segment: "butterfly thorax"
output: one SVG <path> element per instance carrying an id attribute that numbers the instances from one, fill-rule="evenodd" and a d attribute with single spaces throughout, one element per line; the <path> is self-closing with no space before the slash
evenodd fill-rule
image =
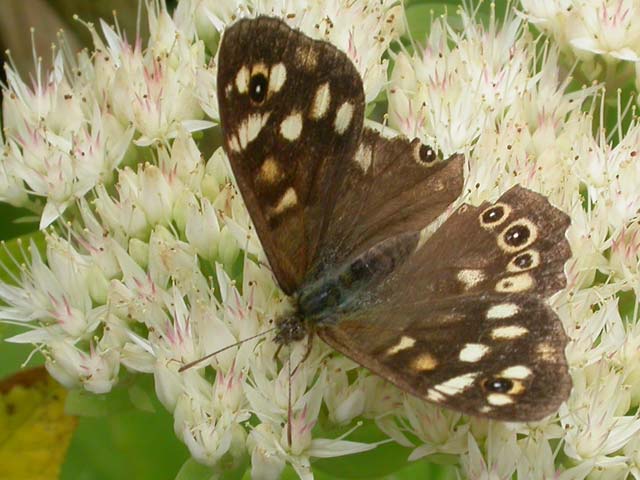
<path id="1" fill-rule="evenodd" d="M 335 324 L 339 318 L 350 311 L 362 308 L 364 304 L 371 301 L 371 293 L 376 285 L 384 281 L 406 260 L 416 247 L 419 237 L 419 233 L 404 233 L 390 238 L 376 245 L 339 268 L 334 270 L 323 270 L 302 286 L 295 297 L 295 309 L 293 313 L 281 318 L 277 322 L 278 327 L 275 339 L 277 343 L 286 344 L 303 339 L 310 329 Z"/>

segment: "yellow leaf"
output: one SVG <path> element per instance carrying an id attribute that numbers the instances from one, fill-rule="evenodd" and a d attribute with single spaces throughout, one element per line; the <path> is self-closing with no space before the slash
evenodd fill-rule
<path id="1" fill-rule="evenodd" d="M 66 391 L 50 377 L 43 367 L 20 372 L 0 383 L 0 480 L 53 480 L 58 478 L 72 435 L 77 423 L 76 418 L 64 414 Z"/>

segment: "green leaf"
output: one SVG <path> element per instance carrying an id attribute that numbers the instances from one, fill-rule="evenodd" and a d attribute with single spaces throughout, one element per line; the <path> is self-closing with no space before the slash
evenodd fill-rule
<path id="1" fill-rule="evenodd" d="M 37 233 L 39 218 L 35 217 L 33 213 L 26 209 L 15 207 L 6 203 L 0 202 L 0 219 L 2 219 L 2 228 L 0 231 L 0 240 L 10 240 L 24 235 Z"/>
<path id="2" fill-rule="evenodd" d="M 118 384 L 109 392 L 105 394 L 95 394 L 80 388 L 70 391 L 67 400 L 65 407 L 68 413 L 79 416 L 97 417 L 111 415 L 136 410 L 152 413 L 163 409 L 155 395 L 153 375 L 144 374 L 122 375 Z"/>
<path id="3" fill-rule="evenodd" d="M 432 19 L 444 16 L 453 29 L 457 31 L 462 30 L 463 26 L 461 19 L 458 12 L 462 2 L 458 0 L 442 0 L 438 1 L 418 0 L 405 2 L 408 27 L 410 36 L 416 41 L 423 44 L 428 36 L 432 25 Z M 479 3 L 472 2 L 471 12 L 475 14 L 475 18 L 477 22 L 487 25 L 492 13 L 492 4 L 496 5 L 494 9 L 496 18 L 502 19 L 509 10 L 507 8 L 508 2 L 506 0 L 492 2 L 486 1 Z"/>
<path id="4" fill-rule="evenodd" d="M 173 479 L 189 456 L 187 449 L 176 437 L 173 430 L 173 417 L 162 408 L 154 414 L 133 410 L 127 412 L 91 418 L 87 417 L 80 419 L 78 428 L 72 440 L 60 480 L 106 480 L 125 479 L 148 480 L 165 480 Z"/>
<path id="5" fill-rule="evenodd" d="M 205 465 L 200 464 L 192 458 L 190 458 L 183 465 L 175 479 L 176 480 L 239 480 L 251 473 L 248 467 L 248 462 L 243 462 L 236 468 L 232 470 L 227 470 L 217 471 Z"/>
<path id="6" fill-rule="evenodd" d="M 198 463 L 193 458 L 189 458 L 183 465 L 174 480 L 215 480 L 220 477 L 214 473 L 210 467 Z"/>
<path id="7" fill-rule="evenodd" d="M 407 458 L 411 452 L 411 449 L 392 442 L 388 442 L 378 446 L 372 450 L 356 454 L 326 459 L 316 459 L 313 464 L 314 469 L 337 477 L 358 479 L 363 478 L 372 478 L 386 475 L 399 470 L 408 464 Z M 356 429 L 347 439 L 351 441 L 371 443 L 387 440 L 387 436 L 379 430 L 375 422 L 368 420 Z M 321 437 L 326 436 L 330 438 L 337 436 L 335 432 L 324 432 L 314 430 L 314 436 Z"/>

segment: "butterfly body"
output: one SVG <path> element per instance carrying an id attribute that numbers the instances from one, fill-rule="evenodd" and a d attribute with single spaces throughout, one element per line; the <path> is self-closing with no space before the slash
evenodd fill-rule
<path id="1" fill-rule="evenodd" d="M 275 341 L 282 345 L 303 339 L 309 332 L 316 332 L 330 346 L 408 392 L 432 402 L 470 414 L 509 421 L 530 421 L 555 412 L 572 387 L 564 352 L 567 340 L 559 320 L 545 300 L 566 285 L 562 267 L 571 254 L 565 235 L 570 219 L 541 195 L 515 185 L 495 202 L 478 206 L 464 205 L 453 211 L 437 230 L 426 237 L 424 229 L 443 215 L 462 192 L 464 159 L 458 155 L 445 160 L 417 139 L 390 138 L 363 126 L 364 93 L 359 73 L 346 55 L 331 44 L 310 38 L 276 18 L 241 19 L 224 32 L 218 55 L 218 97 L 224 148 L 276 280 L 283 291 L 294 299 L 294 312 L 278 320 Z"/>
<path id="2" fill-rule="evenodd" d="M 375 245 L 352 261 L 335 270 L 321 271 L 318 278 L 312 278 L 301 286 L 294 300 L 296 312 L 277 321 L 278 329 L 276 335 L 276 343 L 286 344 L 302 339 L 311 331 L 315 331 L 320 328 L 338 323 L 341 317 L 353 311 L 360 310 L 376 301 L 370 294 L 372 287 L 388 278 L 394 270 L 408 258 L 418 243 L 419 237 L 417 233 L 397 235 Z"/>

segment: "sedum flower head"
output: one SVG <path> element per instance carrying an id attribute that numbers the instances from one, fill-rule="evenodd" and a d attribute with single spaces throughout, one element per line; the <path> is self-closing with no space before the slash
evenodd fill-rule
<path id="1" fill-rule="evenodd" d="M 640 10 L 640 3 L 636 0 L 543 0 L 521 0 L 521 8 L 527 19 L 542 31 L 548 34 L 557 42 L 558 46 L 580 61 L 578 65 L 580 73 L 589 79 L 606 80 L 612 93 L 623 86 L 626 79 L 635 75 L 640 57 L 640 26 L 637 21 Z M 640 84 L 636 75 L 636 87 Z"/>
<path id="2" fill-rule="evenodd" d="M 30 87 L 10 68 L 4 87 L 0 199 L 34 210 L 46 228 L 44 252 L 33 243 L 25 246 L 14 275 L 0 285 L 0 317 L 25 329 L 9 341 L 36 344 L 50 373 L 65 386 L 102 394 L 111 390 L 126 373 L 153 375 L 156 396 L 173 415 L 175 432 L 196 461 L 220 473 L 250 461 L 252 478 L 276 479 L 289 464 L 301 478 L 313 478 L 313 461 L 396 445 L 410 462 L 448 459 L 466 478 L 615 478 L 627 474 L 640 478 L 638 448 L 640 391 L 638 307 L 640 245 L 637 147 L 639 126 L 610 104 L 598 85 L 575 89 L 571 72 L 583 72 L 598 62 L 629 60 L 625 39 L 611 30 L 626 28 L 632 39 L 634 26 L 625 19 L 632 2 L 580 3 L 569 16 L 564 2 L 520 3 L 527 19 L 551 35 L 550 39 L 536 38 L 523 17 L 510 13 L 501 21 L 492 9 L 485 27 L 470 13 L 459 11 L 455 22 L 433 19 L 428 37 L 412 39 L 413 48 L 394 45 L 404 26 L 403 8 L 393 2 L 330 0 L 308 4 L 298 2 L 182 0 L 171 15 L 161 3 L 149 2 L 150 40 L 129 42 L 121 32 L 105 23 L 89 26 L 95 49 L 70 57 L 57 53 L 53 73 L 38 72 Z M 364 78 L 367 102 L 387 102 L 390 128 L 438 146 L 445 154 L 466 153 L 467 171 L 463 200 L 474 204 L 494 199 L 517 183 L 542 193 L 573 218 L 567 235 L 574 255 L 565 267 L 569 287 L 551 300 L 571 340 L 566 351 L 575 390 L 556 416 L 529 424 L 508 424 L 475 419 L 428 404 L 402 392 L 318 341 L 305 361 L 305 341 L 278 351 L 268 332 L 273 320 L 292 306 L 276 285 L 222 149 L 208 147 L 209 128 L 219 122 L 215 95 L 216 51 L 221 32 L 233 19 L 260 13 L 276 14 L 311 36 L 332 42 L 347 52 Z M 573 70 L 568 48 L 588 49 L 576 25 L 606 11 L 612 20 L 596 27 L 607 32 Z M 220 350 L 197 367 L 180 372 L 180 366 Z M 357 433 L 368 428 L 377 431 L 369 439 L 354 441 Z M 613 128 L 602 121 L 605 112 L 618 117 Z"/>

